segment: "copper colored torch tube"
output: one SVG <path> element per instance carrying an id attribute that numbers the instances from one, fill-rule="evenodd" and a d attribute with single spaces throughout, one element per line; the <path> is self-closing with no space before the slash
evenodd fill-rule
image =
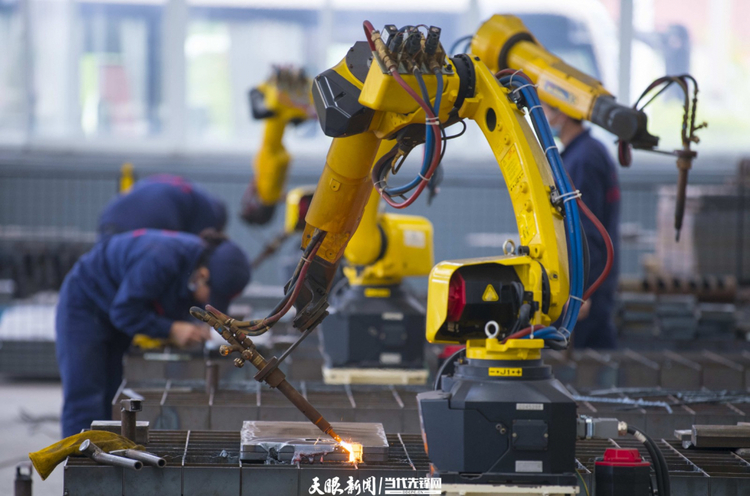
<path id="1" fill-rule="evenodd" d="M 314 406 L 310 403 L 287 381 L 283 380 L 276 388 L 293 404 L 316 426 L 327 435 L 333 438 L 339 444 L 342 440 L 338 434 L 333 429 L 331 425 Z"/>
<path id="2" fill-rule="evenodd" d="M 230 346 L 226 348 L 228 352 L 242 350 L 241 355 L 235 362 L 239 366 L 249 361 L 259 372 L 254 378 L 260 382 L 265 382 L 270 386 L 277 389 L 311 421 L 319 429 L 339 443 L 342 441 L 341 437 L 335 432 L 330 424 L 314 406 L 308 401 L 287 381 L 283 372 L 275 367 L 276 359 L 274 358 L 269 362 L 260 354 L 249 337 L 241 331 L 232 329 L 232 319 L 226 315 L 213 308 L 209 312 L 193 306 L 191 313 L 194 317 L 207 323 L 220 333 Z"/>

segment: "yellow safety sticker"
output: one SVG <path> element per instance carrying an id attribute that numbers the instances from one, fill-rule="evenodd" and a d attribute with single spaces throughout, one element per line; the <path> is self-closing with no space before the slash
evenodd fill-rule
<path id="1" fill-rule="evenodd" d="M 497 292 L 491 284 L 488 284 L 482 296 L 482 300 L 486 302 L 494 301 L 498 301 L 499 299 Z"/>
<path id="2" fill-rule="evenodd" d="M 489 370 L 489 376 L 508 377 L 521 377 L 523 368 L 508 368 L 490 367 Z"/>
<path id="3" fill-rule="evenodd" d="M 390 297 L 391 293 L 390 288 L 365 288 L 364 292 L 364 296 L 368 298 L 386 298 Z"/>
<path id="4" fill-rule="evenodd" d="M 500 167 L 503 174 L 506 179 L 508 191 L 513 191 L 516 186 L 524 177 L 524 172 L 521 163 L 518 150 L 515 144 L 513 143 L 500 161 Z"/>

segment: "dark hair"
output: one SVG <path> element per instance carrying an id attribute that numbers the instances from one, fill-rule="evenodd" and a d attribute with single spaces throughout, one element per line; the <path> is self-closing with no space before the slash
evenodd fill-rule
<path id="1" fill-rule="evenodd" d="M 206 267 L 211 256 L 215 249 L 224 242 L 228 240 L 227 236 L 213 228 L 207 228 L 200 232 L 198 236 L 202 239 L 206 246 L 206 248 L 201 255 L 195 268 Z"/>

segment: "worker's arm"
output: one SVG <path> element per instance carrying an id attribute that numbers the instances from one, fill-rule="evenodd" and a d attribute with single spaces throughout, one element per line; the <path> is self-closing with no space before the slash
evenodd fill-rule
<path id="1" fill-rule="evenodd" d="M 183 270 L 177 258 L 160 248 L 156 249 L 144 257 L 128 271 L 119 287 L 109 311 L 109 316 L 112 323 L 118 330 L 130 336 L 137 334 L 144 334 L 152 337 L 165 339 L 170 336 L 170 330 L 175 320 L 157 313 L 155 303 L 174 282 L 183 277 Z"/>
<path id="2" fill-rule="evenodd" d="M 575 119 L 588 120 L 614 134 L 620 139 L 638 148 L 652 149 L 658 145 L 658 137 L 652 136 L 647 129 L 647 116 L 643 112 L 618 104 L 612 94 L 607 91 L 599 81 L 572 67 L 545 49 L 533 36 L 518 17 L 507 15 L 494 15 L 480 27 L 472 38 L 471 53 L 477 56 L 494 72 L 505 69 L 520 70 L 532 80 L 542 101 Z"/>
<path id="3" fill-rule="evenodd" d="M 310 82 L 303 72 L 298 70 L 275 68 L 272 76 L 268 81 L 250 91 L 250 100 L 253 118 L 265 120 L 263 139 L 253 165 L 254 176 L 243 197 L 241 216 L 247 222 L 253 224 L 265 224 L 272 218 L 276 205 L 281 198 L 287 174 L 290 157 L 283 144 L 283 137 L 288 123 L 298 124 L 313 117 L 309 99 Z"/>

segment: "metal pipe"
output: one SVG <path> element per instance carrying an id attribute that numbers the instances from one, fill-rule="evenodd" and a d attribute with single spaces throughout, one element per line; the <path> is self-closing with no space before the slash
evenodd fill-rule
<path id="1" fill-rule="evenodd" d="M 342 440 L 338 434 L 333 429 L 331 425 L 313 405 L 308 401 L 285 379 L 277 385 L 277 389 L 293 404 L 317 427 L 327 435 L 333 438 L 339 444 Z"/>
<path id="2" fill-rule="evenodd" d="M 206 394 L 211 395 L 213 392 L 218 391 L 219 385 L 219 364 L 215 362 L 210 361 L 206 361 L 205 367 L 205 382 Z"/>
<path id="3" fill-rule="evenodd" d="M 620 0 L 619 44 L 618 99 L 623 105 L 630 105 L 630 99 L 631 67 L 632 56 L 633 26 L 633 0 Z"/>
<path id="4" fill-rule="evenodd" d="M 144 464 L 140 461 L 113 455 L 105 453 L 97 446 L 88 439 L 86 439 L 81 444 L 79 448 L 79 452 L 87 456 L 100 464 L 115 466 L 125 468 L 129 468 L 135 470 L 141 470 Z"/>
<path id="5" fill-rule="evenodd" d="M 130 440 L 134 441 L 136 436 L 136 413 L 134 412 L 122 410 L 121 415 L 121 435 L 126 438 Z"/>
<path id="6" fill-rule="evenodd" d="M 142 462 L 146 465 L 162 468 L 167 464 L 165 459 L 151 453 L 130 449 L 123 450 L 112 451 L 110 454 L 117 455 Z"/>
<path id="7" fill-rule="evenodd" d="M 192 307 L 190 312 L 194 317 L 207 323 L 217 331 L 230 344 L 220 349 L 221 354 L 225 356 L 234 351 L 241 351 L 241 358 L 235 358 L 235 366 L 242 367 L 247 360 L 259 371 L 254 378 L 260 382 L 265 382 L 271 387 L 277 389 L 293 404 L 315 425 L 322 431 L 339 443 L 343 440 L 333 429 L 331 425 L 313 405 L 308 401 L 287 381 L 283 372 L 276 367 L 278 361 L 275 357 L 269 362 L 259 353 L 251 339 L 242 331 L 235 332 L 226 322 L 234 322 L 231 318 L 220 312 L 218 316 L 197 307 Z"/>
<path id="8" fill-rule="evenodd" d="M 21 462 L 16 467 L 16 477 L 14 483 L 14 496 L 32 496 L 32 464 L 29 462 Z M 25 473 L 23 469 L 27 470 Z"/>
<path id="9" fill-rule="evenodd" d="M 123 399 L 121 402 L 121 435 L 126 438 L 136 443 L 137 412 L 142 410 L 142 405 L 140 400 L 134 399 Z"/>

